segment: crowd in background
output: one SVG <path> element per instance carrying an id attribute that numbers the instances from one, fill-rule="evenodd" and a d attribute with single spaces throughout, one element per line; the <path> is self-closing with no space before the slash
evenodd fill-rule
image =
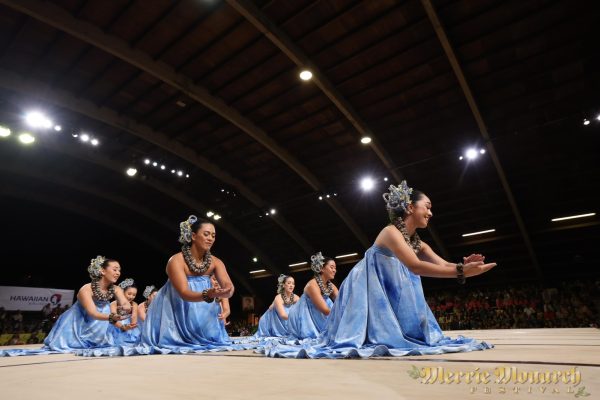
<path id="1" fill-rule="evenodd" d="M 557 284 L 516 284 L 509 288 L 503 287 L 471 288 L 467 286 L 459 289 L 426 292 L 426 298 L 431 309 L 443 330 L 545 328 L 600 327 L 600 280 L 579 281 L 561 282 Z M 0 345 L 8 345 L 41 343 L 58 318 L 69 307 L 52 307 L 48 303 L 38 312 L 7 311 L 0 307 Z M 253 334 L 257 327 L 248 323 L 247 315 L 234 316 L 227 328 L 230 336 L 248 336 Z"/>

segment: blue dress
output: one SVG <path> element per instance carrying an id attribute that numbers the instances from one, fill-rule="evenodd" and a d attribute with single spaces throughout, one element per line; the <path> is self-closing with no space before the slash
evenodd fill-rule
<path id="1" fill-rule="evenodd" d="M 257 332 L 254 336 L 258 338 L 275 337 L 283 337 L 288 336 L 288 320 L 285 320 L 280 317 L 276 309 L 275 305 L 274 305 L 266 311 L 260 318 Z M 291 305 L 283 305 L 287 315 L 291 314 L 289 310 L 297 304 Z"/>
<path id="2" fill-rule="evenodd" d="M 135 344 L 139 343 L 141 332 L 139 323 L 140 321 L 138 317 L 138 325 L 136 328 L 124 331 L 113 325 L 111 325 L 109 329 L 109 334 L 113 336 L 113 341 L 115 345 L 120 345 Z M 119 321 L 121 324 L 126 325 L 131 324 L 131 314 L 126 318 Z"/>
<path id="3" fill-rule="evenodd" d="M 318 337 L 320 333 L 324 330 L 328 317 L 319 311 L 309 297 L 305 294 L 303 294 L 295 305 L 290 311 L 288 317 L 288 321 L 289 337 L 300 340 L 309 338 L 313 339 Z M 331 309 L 333 305 L 333 301 L 327 296 L 323 296 L 323 298 L 327 304 L 327 306 Z"/>
<path id="4" fill-rule="evenodd" d="M 488 349 L 494 346 L 461 336 L 454 339 L 444 336 L 424 297 L 420 276 L 413 274 L 390 250 L 376 246 L 372 246 L 361 261 L 355 265 L 340 287 L 339 294 L 329 316 L 325 330 L 319 340 L 312 341 L 310 345 L 296 346 L 277 344 L 262 349 L 267 355 L 275 357 L 344 358 L 384 356 L 427 355 Z"/>
<path id="5" fill-rule="evenodd" d="M 40 349 L 18 349 L 0 350 L 0 356 L 32 355 L 62 353 L 75 353 L 84 349 L 99 348 L 104 348 L 114 346 L 113 336 L 107 333 L 111 326 L 108 321 L 94 319 L 89 316 L 81 304 L 77 301 L 66 311 L 58 318 L 52 329 L 44 341 L 44 346 Z M 99 313 L 110 314 L 110 303 L 107 301 L 94 301 L 96 308 Z"/>
<path id="6" fill-rule="evenodd" d="M 140 344 L 135 347 L 135 353 L 142 354 L 160 353 L 165 354 L 243 349 L 239 346 L 233 345 L 226 331 L 223 321 L 218 319 L 221 309 L 218 302 L 189 302 L 182 299 L 170 281 L 168 280 L 164 286 L 160 289 L 148 310 L 146 319 L 143 324 Z M 187 276 L 188 284 L 191 291 L 200 292 L 211 287 L 210 276 Z"/>

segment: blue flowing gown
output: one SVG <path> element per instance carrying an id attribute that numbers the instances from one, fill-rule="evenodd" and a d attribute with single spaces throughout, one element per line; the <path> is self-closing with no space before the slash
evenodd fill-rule
<path id="1" fill-rule="evenodd" d="M 276 309 L 275 305 L 274 305 L 266 311 L 260 318 L 257 332 L 254 336 L 258 338 L 277 337 L 284 337 L 288 336 L 288 320 L 285 320 L 280 317 Z M 291 308 L 295 307 L 296 304 L 292 305 L 283 305 L 287 315 L 289 315 Z"/>
<path id="2" fill-rule="evenodd" d="M 111 326 L 108 321 L 94 319 L 89 316 L 81 304 L 77 301 L 66 311 L 57 320 L 52 329 L 44 341 L 44 346 L 40 349 L 16 349 L 0 350 L 0 356 L 32 355 L 60 353 L 75 353 L 85 349 L 98 348 L 104 348 L 114 346 L 113 336 L 107 332 Z M 96 308 L 99 313 L 110 314 L 110 303 L 107 301 L 95 301 Z"/>
<path id="3" fill-rule="evenodd" d="M 116 346 L 122 345 L 135 344 L 139 343 L 141 333 L 139 321 L 140 322 L 138 317 L 138 325 L 136 328 L 125 331 L 123 331 L 112 324 L 109 329 L 109 334 L 113 336 L 113 341 Z M 131 324 L 131 315 L 127 316 L 129 317 L 118 322 L 124 325 Z"/>
<path id="4" fill-rule="evenodd" d="M 339 294 L 328 319 L 326 328 L 319 340 L 312 341 L 310 345 L 296 346 L 281 344 L 274 344 L 261 349 L 265 354 L 273 357 L 322 358 L 346 358 L 382 356 L 426 355 L 489 349 L 492 345 L 461 336 L 454 339 L 444 336 L 424 297 L 420 276 L 413 274 L 389 249 L 373 246 L 365 252 L 365 256 L 351 271 L 340 287 Z"/>
<path id="5" fill-rule="evenodd" d="M 146 319 L 143 324 L 140 344 L 135 347 L 135 351 L 140 354 L 160 353 L 165 354 L 243 349 L 239 346 L 233 345 L 225 329 L 224 323 L 217 318 L 221 310 L 219 302 L 189 302 L 182 299 L 170 281 L 168 280 L 164 286 L 160 289 L 148 310 Z M 187 276 L 188 284 L 191 291 L 200 292 L 211 287 L 210 276 Z"/>
<path id="6" fill-rule="evenodd" d="M 309 338 L 312 339 L 317 338 L 324 329 L 327 321 L 327 316 L 321 313 L 307 295 L 303 294 L 295 305 L 290 311 L 288 317 L 288 321 L 289 337 L 300 340 Z M 333 301 L 327 296 L 323 296 L 323 298 L 327 304 L 327 306 L 331 309 L 333 305 Z"/>

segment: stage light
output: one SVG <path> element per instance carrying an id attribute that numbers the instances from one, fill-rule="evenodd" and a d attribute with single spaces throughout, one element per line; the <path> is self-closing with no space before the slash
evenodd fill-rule
<path id="1" fill-rule="evenodd" d="M 24 144 L 27 145 L 31 144 L 35 142 L 35 137 L 29 133 L 25 132 L 23 133 L 21 133 L 18 137 L 19 141 Z"/>
<path id="2" fill-rule="evenodd" d="M 299 75 L 302 80 L 307 81 L 311 79 L 313 75 L 309 70 L 303 70 Z"/>
<path id="3" fill-rule="evenodd" d="M 595 213 L 585 213 L 587 214 L 582 214 L 569 216 L 556 218 L 554 218 L 550 221 L 554 222 L 572 219 L 582 218 L 594 216 L 597 214 Z"/>
<path id="4" fill-rule="evenodd" d="M 475 232 L 463 234 L 461 235 L 464 237 L 479 235 L 488 233 L 495 232 L 495 229 L 491 229 L 487 230 Z"/>
<path id="5" fill-rule="evenodd" d="M 126 170 L 126 174 L 131 177 L 135 176 L 137 173 L 137 169 L 133 168 L 132 169 L 131 167 Z"/>
<path id="6" fill-rule="evenodd" d="M 90 139 L 89 135 L 87 134 L 83 134 L 80 136 L 80 140 L 84 142 L 88 142 Z"/>
<path id="7" fill-rule="evenodd" d="M 356 256 L 359 254 L 357 253 L 348 253 L 350 254 L 345 254 L 334 257 L 337 259 L 346 258 Z"/>
<path id="8" fill-rule="evenodd" d="M 370 137 L 366 137 L 366 136 L 361 138 L 361 143 L 363 144 L 367 144 L 371 143 L 372 139 Z"/>
<path id="9" fill-rule="evenodd" d="M 271 215 L 277 214 L 276 213 L 276 209 L 272 208 L 270 211 Z"/>
<path id="10" fill-rule="evenodd" d="M 478 155 L 476 150 L 474 149 L 468 149 L 465 154 L 466 158 L 472 160 L 476 158 L 477 158 Z"/>
<path id="11" fill-rule="evenodd" d="M 42 128 L 46 129 L 51 128 L 53 124 L 51 120 L 50 120 L 42 113 L 37 111 L 33 111 L 26 114 L 25 116 L 25 120 L 28 125 L 34 128 Z"/>
<path id="12" fill-rule="evenodd" d="M 309 264 L 306 262 L 299 262 L 297 263 L 289 264 L 289 267 L 292 267 L 304 265 Z"/>
<path id="13" fill-rule="evenodd" d="M 151 160 L 149 159 L 145 159 L 144 162 L 144 164 L 148 165 L 149 163 L 150 165 Z"/>
<path id="14" fill-rule="evenodd" d="M 177 171 L 177 175 L 181 177 L 183 174 L 183 172 L 181 171 Z"/>
<path id="15" fill-rule="evenodd" d="M 323 196 L 319 196 L 318 198 L 319 200 L 323 200 Z"/>
<path id="16" fill-rule="evenodd" d="M 161 165 L 160 168 L 161 170 L 165 170 L 166 166 L 165 165 Z"/>
<path id="17" fill-rule="evenodd" d="M 586 117 L 583 121 L 583 125 L 587 126 L 588 125 L 590 124 L 590 119 L 589 121 Z"/>
<path id="18" fill-rule="evenodd" d="M 375 183 L 372 178 L 368 177 L 366 177 L 361 180 L 360 185 L 363 191 L 369 191 L 373 189 L 375 185 Z"/>
<path id="19" fill-rule="evenodd" d="M 9 128 L 2 126 L 0 126 L 0 137 L 5 138 L 5 137 L 9 137 L 11 135 L 11 131 Z"/>
<path id="20" fill-rule="evenodd" d="M 54 130 L 58 132 L 62 130 L 62 127 L 59 125 L 55 125 L 54 128 Z"/>
<path id="21" fill-rule="evenodd" d="M 90 143 L 94 146 L 100 145 L 99 144 L 99 143 L 98 139 L 92 138 L 94 139 L 91 139 Z"/>
<path id="22" fill-rule="evenodd" d="M 251 260 L 255 263 L 259 262 L 258 261 L 258 258 L 256 257 L 255 257 Z"/>
<path id="23" fill-rule="evenodd" d="M 219 220 L 222 218 L 219 214 L 215 214 L 213 218 L 218 221 Z"/>
<path id="24" fill-rule="evenodd" d="M 267 272 L 266 271 L 265 269 L 261 269 L 259 270 L 255 270 L 248 272 L 251 274 L 259 273 L 263 272 Z"/>

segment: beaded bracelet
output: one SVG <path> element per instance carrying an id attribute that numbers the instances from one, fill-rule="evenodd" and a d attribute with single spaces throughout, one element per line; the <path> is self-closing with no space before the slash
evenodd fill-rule
<path id="1" fill-rule="evenodd" d="M 209 289 L 206 289 L 202 291 L 202 297 L 204 301 L 204 302 L 209 303 L 213 302 L 215 299 L 211 297 L 208 296 L 208 293 Z"/>
<path id="2" fill-rule="evenodd" d="M 116 319 L 118 316 L 118 314 L 112 313 L 110 313 L 108 319 L 108 321 L 109 323 L 114 325 L 115 324 L 118 322 L 118 319 Z"/>
<path id="3" fill-rule="evenodd" d="M 457 280 L 459 284 L 465 284 L 466 280 L 464 273 L 464 267 L 463 263 L 458 263 L 456 264 L 457 276 Z"/>

